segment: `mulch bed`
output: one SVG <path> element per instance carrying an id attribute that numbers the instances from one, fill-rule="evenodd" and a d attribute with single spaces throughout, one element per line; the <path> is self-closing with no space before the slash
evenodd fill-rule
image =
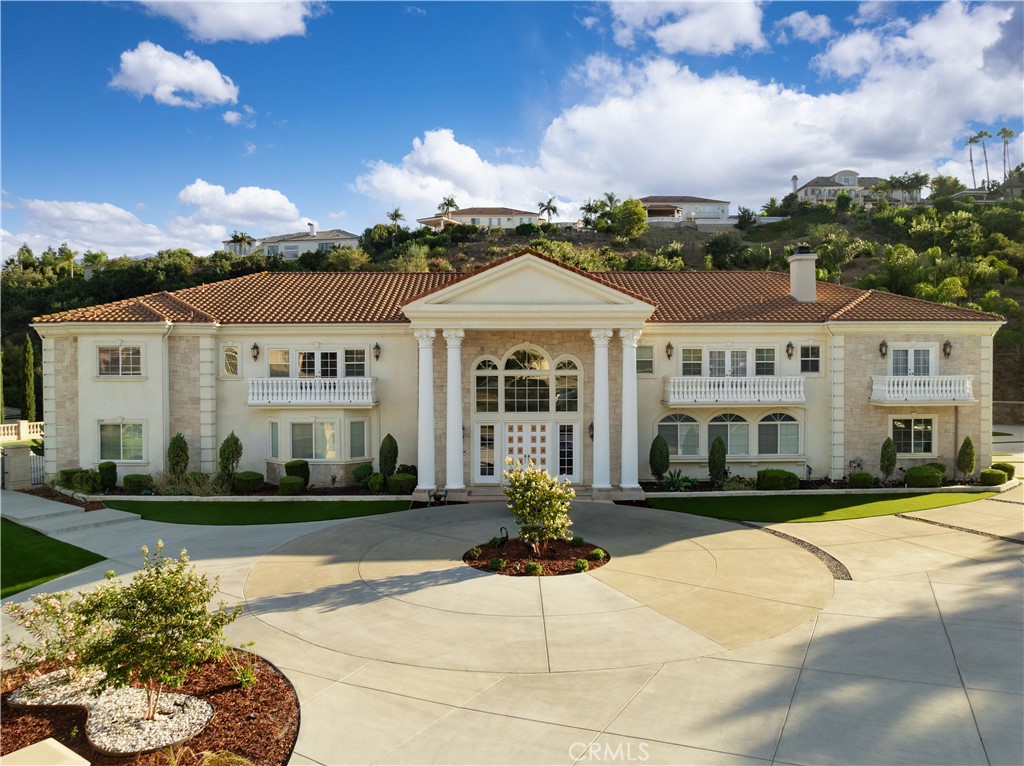
<path id="1" fill-rule="evenodd" d="M 183 754 L 176 762 L 181 766 L 199 763 L 199 758 L 188 758 L 188 752 L 226 751 L 239 755 L 260 766 L 279 766 L 286 763 L 292 754 L 299 728 L 299 701 L 289 680 L 264 658 L 255 657 L 258 679 L 256 684 L 244 690 L 236 683 L 235 674 L 227 660 L 209 663 L 190 673 L 180 691 L 208 701 L 215 709 L 214 717 L 198 735 L 174 750 Z M 86 714 L 82 709 L 71 707 L 24 707 L 8 705 L 8 698 L 26 679 L 22 671 L 3 674 L 0 704 L 0 756 L 50 737 L 56 739 L 97 766 L 163 766 L 169 762 L 166 750 L 132 756 L 111 756 L 94 751 L 85 737 Z"/>
<path id="2" fill-rule="evenodd" d="M 87 502 L 61 493 L 46 485 L 43 485 L 20 491 L 42 498 L 80 507 L 87 511 L 99 510 L 105 508 L 104 503 L 99 501 L 91 501 Z"/>
<path id="3" fill-rule="evenodd" d="M 542 566 L 542 576 L 576 574 L 575 563 L 578 558 L 586 559 L 590 570 L 602 566 L 611 559 L 607 552 L 603 559 L 593 560 L 589 558 L 591 552 L 600 546 L 588 543 L 575 547 L 569 540 L 553 540 L 548 542 L 542 557 L 535 556 L 531 546 L 517 537 L 497 546 L 480 543 L 481 556 L 478 560 L 462 559 L 470 566 L 483 571 L 512 576 L 529 576 L 526 571 L 526 565 L 531 562 L 539 562 Z M 494 558 L 506 559 L 507 564 L 503 569 L 493 570 L 489 568 L 489 561 Z"/>

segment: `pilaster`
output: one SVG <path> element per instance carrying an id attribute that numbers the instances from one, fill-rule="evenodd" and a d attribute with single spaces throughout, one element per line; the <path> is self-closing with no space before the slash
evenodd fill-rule
<path id="1" fill-rule="evenodd" d="M 442 331 L 447 345 L 446 416 L 446 475 L 445 488 L 449 490 L 464 488 L 463 390 L 461 368 L 461 349 L 465 334 L 462 329 Z"/>
<path id="2" fill-rule="evenodd" d="M 596 489 L 610 488 L 610 460 L 608 350 L 610 340 L 613 333 L 611 329 L 591 330 L 591 335 L 594 345 L 594 383 L 593 422 L 594 426 L 593 449 L 593 474 L 592 487 Z"/>
<path id="3" fill-rule="evenodd" d="M 418 345 L 418 435 L 417 439 L 418 483 L 417 490 L 432 490 L 436 488 L 435 462 L 435 436 L 433 366 L 433 346 L 436 335 L 435 329 L 413 331 Z"/>
<path id="4" fill-rule="evenodd" d="M 621 450 L 620 487 L 632 489 L 639 488 L 638 473 L 638 445 L 636 349 L 643 330 L 637 329 L 619 329 L 622 346 L 621 417 L 621 432 L 620 436 Z"/>

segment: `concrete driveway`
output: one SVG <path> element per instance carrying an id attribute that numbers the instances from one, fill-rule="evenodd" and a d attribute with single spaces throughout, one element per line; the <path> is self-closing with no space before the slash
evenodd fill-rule
<path id="1" fill-rule="evenodd" d="M 811 551 L 758 529 L 688 515 L 594 503 L 575 505 L 575 531 L 610 551 L 613 560 L 590 573 L 552 578 L 511 578 L 480 573 L 459 563 L 462 552 L 510 525 L 502 504 L 455 506 L 338 522 L 254 527 L 193 527 L 137 521 L 53 534 L 114 559 L 47 585 L 48 590 L 90 584 L 106 569 L 128 570 L 138 564 L 138 546 L 162 536 L 171 552 L 187 546 L 194 561 L 221 581 L 226 598 L 245 601 L 248 612 L 229 629 L 232 641 L 250 641 L 292 679 L 302 702 L 302 725 L 292 764 L 519 764 L 656 763 L 679 764 L 1019 764 L 1024 762 L 1024 650 L 1022 553 L 1024 500 L 1019 489 L 997 499 L 917 514 L 842 522 L 777 525 L 786 534 L 806 540 L 845 564 L 853 580 L 837 580 Z M 16 517 L 21 499 L 4 492 L 3 513 Z"/>

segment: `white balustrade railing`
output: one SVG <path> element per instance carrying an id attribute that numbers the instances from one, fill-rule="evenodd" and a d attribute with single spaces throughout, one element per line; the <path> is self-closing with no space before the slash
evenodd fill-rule
<path id="1" fill-rule="evenodd" d="M 17 420 L 12 422 L 0 424 L 0 443 L 16 442 L 41 437 L 43 433 L 44 423 L 40 421 Z"/>
<path id="2" fill-rule="evenodd" d="M 275 378 L 254 378 L 248 380 L 248 405 L 305 405 L 312 404 L 369 406 L 377 403 L 375 384 L 375 378 L 292 378 L 279 377 Z"/>
<path id="3" fill-rule="evenodd" d="M 974 400 L 973 383 L 973 375 L 918 376 L 877 376 L 872 376 L 872 387 L 871 400 L 878 402 L 925 402 L 970 401 Z"/>
<path id="4" fill-rule="evenodd" d="M 668 377 L 664 379 L 664 401 L 668 405 L 730 403 L 802 403 L 806 401 L 803 377 L 756 376 L 752 377 Z"/>

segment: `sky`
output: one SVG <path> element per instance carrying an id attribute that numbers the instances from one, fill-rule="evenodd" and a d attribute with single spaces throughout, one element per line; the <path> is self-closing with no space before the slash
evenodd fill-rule
<path id="1" fill-rule="evenodd" d="M 1008 145 L 1011 166 L 1024 162 L 1024 2 L 1012 2 L 292 2 L 3 2 L 0 6 L 0 232 L 4 259 L 26 242 L 37 254 L 51 245 L 137 257 L 180 246 L 206 256 L 237 229 L 256 237 L 305 231 L 308 223 L 360 233 L 398 207 L 408 225 L 435 212 L 443 196 L 454 195 L 459 206 L 501 206 L 531 210 L 553 195 L 560 220 L 576 220 L 582 203 L 610 191 L 622 198 L 655 194 L 706 197 L 757 210 L 771 197 L 785 197 L 794 174 L 803 182 L 844 169 L 884 177 L 910 171 L 952 175 L 972 187 L 966 137 L 1007 127 L 1018 134 Z M 989 176 L 1002 179 L 1003 141 L 987 140 Z M 973 162 L 979 183 L 986 175 L 979 147 Z"/>

